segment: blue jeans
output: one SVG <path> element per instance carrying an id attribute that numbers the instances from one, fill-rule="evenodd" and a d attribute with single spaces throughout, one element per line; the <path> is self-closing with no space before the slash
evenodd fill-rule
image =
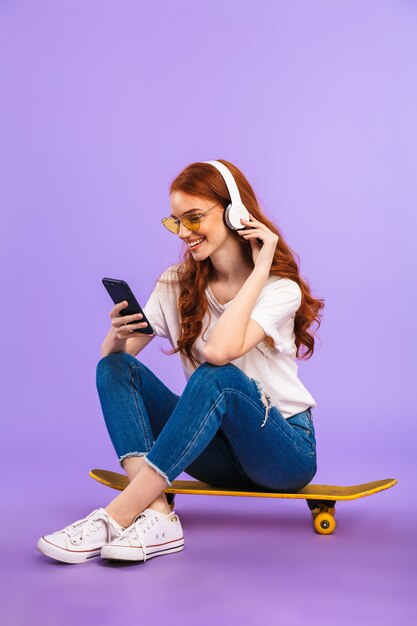
<path id="1" fill-rule="evenodd" d="M 174 393 L 146 366 L 133 356 L 124 352 L 116 352 L 102 358 L 97 365 L 96 380 L 101 406 L 107 429 L 121 466 L 125 457 L 140 456 L 164 478 L 168 486 L 183 471 L 197 479 L 215 486 L 296 492 L 309 483 L 317 471 L 315 433 L 310 409 L 285 419 L 256 381 L 231 363 L 219 366 L 205 362 L 196 369 L 189 379 L 181 396 Z"/>

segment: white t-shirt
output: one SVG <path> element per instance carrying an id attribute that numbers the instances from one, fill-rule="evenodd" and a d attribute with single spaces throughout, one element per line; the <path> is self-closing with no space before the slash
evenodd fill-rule
<path id="1" fill-rule="evenodd" d="M 278 408 L 285 419 L 316 406 L 315 400 L 300 381 L 297 374 L 298 366 L 295 360 L 296 348 L 294 330 L 294 317 L 301 303 L 301 290 L 298 284 L 290 279 L 270 274 L 262 290 L 250 315 L 274 341 L 274 348 L 270 347 L 263 341 L 241 357 L 230 361 L 244 372 L 251 378 L 260 382 L 263 389 L 269 394 L 272 404 Z M 167 338 L 173 348 L 177 348 L 177 340 L 179 336 L 179 318 L 178 307 L 179 285 L 166 285 L 157 281 L 153 291 L 143 309 L 156 335 Z M 200 334 L 193 346 L 193 352 L 202 364 L 205 360 L 202 351 L 209 336 L 220 315 L 232 303 L 220 304 L 216 299 L 208 286 L 206 292 L 211 314 L 211 322 L 207 330 L 208 314 L 202 319 L 204 342 Z M 194 371 L 188 359 L 178 352 L 187 381 Z M 171 266 L 161 274 L 160 278 L 172 279 L 180 263 Z"/>

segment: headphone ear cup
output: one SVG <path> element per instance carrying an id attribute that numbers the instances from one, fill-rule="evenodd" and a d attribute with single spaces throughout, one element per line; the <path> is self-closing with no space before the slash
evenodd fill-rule
<path id="1" fill-rule="evenodd" d="M 230 203 L 226 208 L 223 213 L 223 221 L 227 228 L 229 228 L 233 229 L 230 223 L 230 221 L 229 217 L 232 206 Z"/>
<path id="2" fill-rule="evenodd" d="M 245 228 L 246 226 L 240 222 L 240 218 L 244 219 L 249 220 L 249 213 L 244 205 L 235 205 L 229 204 L 225 211 L 224 216 L 227 225 L 230 229 L 235 230 L 240 230 Z"/>

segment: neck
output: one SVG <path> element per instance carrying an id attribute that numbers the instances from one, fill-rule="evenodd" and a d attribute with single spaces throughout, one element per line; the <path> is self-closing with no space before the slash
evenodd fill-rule
<path id="1" fill-rule="evenodd" d="M 244 253 L 241 244 L 232 239 L 226 242 L 210 256 L 212 266 L 211 281 L 221 284 L 232 285 L 237 283 L 244 282 L 254 269 L 254 263 L 249 261 Z"/>

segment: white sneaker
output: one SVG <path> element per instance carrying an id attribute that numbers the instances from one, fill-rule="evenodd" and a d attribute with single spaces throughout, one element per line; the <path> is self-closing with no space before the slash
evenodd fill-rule
<path id="1" fill-rule="evenodd" d="M 125 528 L 109 516 L 107 512 L 104 508 L 99 508 L 90 513 L 88 516 L 69 525 L 60 531 L 41 537 L 38 542 L 37 547 L 43 554 L 56 560 L 68 563 L 81 563 L 100 556 L 101 548 L 120 534 Z"/>
<path id="2" fill-rule="evenodd" d="M 181 523 L 177 514 L 173 511 L 169 514 L 164 514 L 147 507 L 142 513 L 135 517 L 131 525 L 122 532 L 119 536 L 102 547 L 101 552 L 101 558 L 135 561 L 145 561 L 153 557 L 181 551 L 184 547 L 184 538 Z"/>

